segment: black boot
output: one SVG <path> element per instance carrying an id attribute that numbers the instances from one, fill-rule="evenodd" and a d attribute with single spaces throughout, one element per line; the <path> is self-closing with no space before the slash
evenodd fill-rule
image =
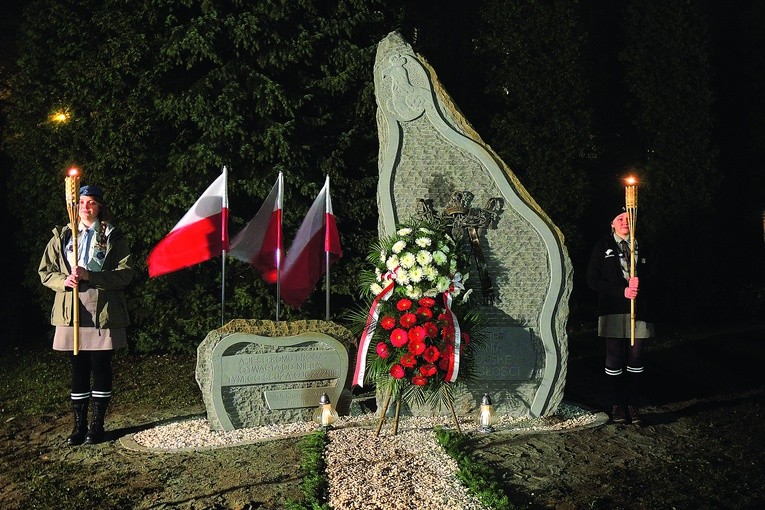
<path id="1" fill-rule="evenodd" d="M 606 367 L 606 378 L 607 392 L 612 404 L 612 411 L 611 416 L 613 423 L 621 424 L 627 422 L 629 417 L 626 412 L 626 408 L 627 400 L 626 396 L 625 377 L 620 369 L 610 370 Z"/>
<path id="2" fill-rule="evenodd" d="M 631 423 L 639 426 L 642 422 L 642 417 L 639 410 L 640 398 L 640 388 L 643 371 L 643 367 L 635 368 L 629 366 L 627 367 L 628 389 L 627 395 L 628 401 L 628 411 Z"/>
<path id="3" fill-rule="evenodd" d="M 93 412 L 90 427 L 87 432 L 84 442 L 84 444 L 99 444 L 103 439 L 105 434 L 104 423 L 106 413 L 110 398 L 93 398 Z"/>
<path id="4" fill-rule="evenodd" d="M 89 399 L 85 399 L 71 400 L 74 420 L 74 426 L 71 434 L 66 441 L 68 445 L 72 446 L 81 445 L 85 441 L 88 430 L 88 411 Z"/>

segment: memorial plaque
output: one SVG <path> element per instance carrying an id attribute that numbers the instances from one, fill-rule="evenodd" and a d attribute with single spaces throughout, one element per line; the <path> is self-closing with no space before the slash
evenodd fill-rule
<path id="1" fill-rule="evenodd" d="M 251 321 L 259 327 L 248 327 L 249 323 L 232 321 L 226 328 L 212 332 L 198 348 L 197 379 L 204 396 L 211 428 L 215 430 L 229 430 L 278 423 L 287 423 L 310 420 L 322 393 L 326 393 L 336 408 L 349 392 L 349 357 L 347 345 L 351 334 L 340 326 L 325 321 L 304 321 L 298 324 L 263 321 Z M 344 343 L 321 331 L 305 331 L 305 326 L 312 326 L 316 329 L 332 332 L 339 331 Z M 297 333 L 283 336 L 267 336 L 255 333 Z M 226 335 L 224 329 L 243 329 Z M 235 323 L 242 328 L 232 327 Z"/>
<path id="2" fill-rule="evenodd" d="M 478 386 L 483 381 L 531 381 L 535 375 L 537 355 L 534 348 L 532 332 L 529 328 L 517 327 L 485 327 L 484 331 L 486 336 L 484 343 L 475 352 L 475 374 Z"/>

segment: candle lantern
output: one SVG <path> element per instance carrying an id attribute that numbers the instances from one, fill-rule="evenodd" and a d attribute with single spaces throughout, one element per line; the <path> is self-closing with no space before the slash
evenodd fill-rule
<path id="1" fill-rule="evenodd" d="M 339 417 L 337 411 L 332 407 L 331 402 L 326 392 L 321 395 L 319 402 L 319 405 L 315 411 L 313 417 L 314 422 L 326 429 L 331 427 L 333 423 L 335 423 Z"/>
<path id="2" fill-rule="evenodd" d="M 485 393 L 482 398 L 477 417 L 477 422 L 478 426 L 477 431 L 483 433 L 487 433 L 494 432 L 494 425 L 496 421 L 495 413 L 489 393 Z"/>

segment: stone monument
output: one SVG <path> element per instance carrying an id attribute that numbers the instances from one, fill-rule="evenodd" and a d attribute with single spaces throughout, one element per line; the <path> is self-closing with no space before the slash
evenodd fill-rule
<path id="1" fill-rule="evenodd" d="M 560 231 L 524 188 L 509 168 L 469 125 L 440 84 L 435 72 L 398 33 L 391 33 L 379 43 L 374 68 L 378 132 L 380 141 L 378 199 L 380 213 L 379 232 L 382 237 L 392 235 L 399 223 L 424 216 L 469 239 L 473 247 L 474 262 L 468 282 L 486 317 L 487 338 L 477 355 L 477 380 L 455 398 L 455 407 L 461 415 L 477 409 L 484 391 L 489 393 L 498 412 L 514 415 L 544 416 L 554 413 L 562 399 L 566 376 L 568 299 L 572 288 L 572 267 Z M 427 409 L 409 409 L 412 414 L 427 414 L 434 411 Z"/>
<path id="2" fill-rule="evenodd" d="M 323 393 L 327 393 L 332 403 L 340 413 L 347 415 L 351 400 L 349 364 L 349 351 L 354 348 L 352 335 L 346 328 L 332 322 L 322 321 L 272 321 L 239 319 L 209 333 L 198 348 L 196 378 L 202 392 L 211 430 L 230 430 L 279 423 L 310 421 Z"/>

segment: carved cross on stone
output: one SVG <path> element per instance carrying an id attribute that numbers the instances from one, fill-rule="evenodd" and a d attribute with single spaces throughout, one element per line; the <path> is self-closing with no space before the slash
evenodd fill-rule
<path id="1" fill-rule="evenodd" d="M 484 208 L 470 208 L 474 195 L 468 191 L 458 191 L 453 193 L 442 213 L 438 214 L 432 204 L 432 200 L 419 199 L 417 215 L 437 228 L 446 231 L 450 231 L 453 238 L 458 244 L 466 235 L 470 241 L 471 253 L 475 259 L 481 283 L 483 303 L 489 305 L 494 303 L 495 293 L 491 279 L 488 273 L 479 238 L 482 231 L 489 228 L 495 228 L 503 203 L 501 198 L 489 198 Z"/>

